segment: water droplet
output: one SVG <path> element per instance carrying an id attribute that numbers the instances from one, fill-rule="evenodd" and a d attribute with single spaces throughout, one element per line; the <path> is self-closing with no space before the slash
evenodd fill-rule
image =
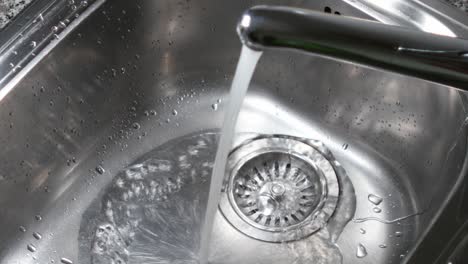
<path id="1" fill-rule="evenodd" d="M 381 198 L 381 197 L 374 194 L 369 194 L 368 196 L 368 200 L 375 205 L 379 205 L 383 200 L 383 198 Z"/>
<path id="2" fill-rule="evenodd" d="M 138 123 L 136 122 L 132 124 L 132 127 L 135 129 L 140 129 L 141 127 L 142 126 Z"/>
<path id="3" fill-rule="evenodd" d="M 387 248 L 387 245 L 385 244 L 381 244 L 380 243 L 379 248 Z"/>
<path id="4" fill-rule="evenodd" d="M 35 232 L 32 234 L 34 235 L 32 236 L 38 240 L 39 240 L 43 237 L 42 236 L 40 233 L 36 232 Z"/>
<path id="5" fill-rule="evenodd" d="M 82 1 L 81 4 L 83 7 L 87 6 L 88 4 L 88 2 L 86 1 Z"/>
<path id="6" fill-rule="evenodd" d="M 404 234 L 402 232 L 398 231 L 396 231 L 395 234 L 396 237 L 400 237 Z"/>
<path id="7" fill-rule="evenodd" d="M 374 213 L 381 213 L 382 209 L 378 207 L 374 207 L 373 209 Z"/>
<path id="8" fill-rule="evenodd" d="M 403 254 L 401 254 L 400 257 L 402 259 L 406 256 Z"/>
<path id="9" fill-rule="evenodd" d="M 365 247 L 360 242 L 359 245 L 357 247 L 356 256 L 359 258 L 365 258 L 363 257 L 367 256 L 367 251 Z"/>
<path id="10" fill-rule="evenodd" d="M 172 111 L 172 113 L 175 117 L 178 113 L 175 109 Z"/>
<path id="11" fill-rule="evenodd" d="M 23 232 L 23 233 L 27 231 L 25 227 L 23 226 L 19 226 L 19 231 Z"/>
<path id="12" fill-rule="evenodd" d="M 38 221 L 41 221 L 42 219 L 43 218 L 39 215 L 35 215 L 35 219 Z"/>
<path id="13" fill-rule="evenodd" d="M 64 28 L 66 27 L 66 24 L 62 21 L 61 22 L 60 20 L 59 25 Z"/>
<path id="14" fill-rule="evenodd" d="M 30 43 L 31 47 L 35 48 L 37 46 L 37 42 L 35 41 L 31 41 L 31 45 Z"/>
<path id="15" fill-rule="evenodd" d="M 57 31 L 58 33 L 59 28 L 56 26 L 54 26 L 50 29 L 52 29 L 52 31 L 56 33 Z"/>
<path id="16" fill-rule="evenodd" d="M 39 14 L 33 22 L 34 23 L 36 23 L 44 20 L 43 15 L 41 14 Z"/>
<path id="17" fill-rule="evenodd" d="M 215 104 L 211 104 L 213 105 L 211 106 L 214 111 L 216 111 L 218 108 L 218 103 L 213 103 Z"/>
<path id="18" fill-rule="evenodd" d="M 361 230 L 359 230 L 361 234 L 365 234 L 366 232 L 366 230 L 362 228 L 359 229 Z"/>
<path id="19" fill-rule="evenodd" d="M 150 110 L 150 115 L 154 116 L 158 114 L 157 113 L 155 110 Z"/>
<path id="20" fill-rule="evenodd" d="M 61 262 L 64 264 L 73 264 L 73 263 L 70 259 L 66 258 L 61 258 Z"/>
<path id="21" fill-rule="evenodd" d="M 32 244 L 28 244 L 27 247 L 27 249 L 31 252 L 36 252 L 37 248 Z"/>
<path id="22" fill-rule="evenodd" d="M 105 171 L 105 170 L 102 166 L 98 166 L 95 168 L 96 172 L 97 172 L 102 175 Z"/>

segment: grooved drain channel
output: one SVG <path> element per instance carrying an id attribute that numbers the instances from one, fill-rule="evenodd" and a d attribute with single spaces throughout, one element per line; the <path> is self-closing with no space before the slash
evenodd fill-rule
<path id="1" fill-rule="evenodd" d="M 307 236 L 322 228 L 334 211 L 338 200 L 339 189 L 337 177 L 330 161 L 326 159 L 324 155 L 312 146 L 300 141 L 289 138 L 279 137 L 273 137 L 253 140 L 239 147 L 229 156 L 228 165 L 228 176 L 220 203 L 221 211 L 228 221 L 241 232 L 256 239 L 273 242 L 279 242 L 296 240 Z"/>

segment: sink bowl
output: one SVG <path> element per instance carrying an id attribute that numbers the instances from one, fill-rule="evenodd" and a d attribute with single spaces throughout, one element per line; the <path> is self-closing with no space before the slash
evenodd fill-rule
<path id="1" fill-rule="evenodd" d="M 80 23 L 70 24 L 70 30 L 65 32 L 11 81 L 0 103 L 0 133 L 2 143 L 0 177 L 0 263 L 6 263 L 197 263 L 200 234 L 213 162 L 229 89 L 241 47 L 235 31 L 236 22 L 243 10 L 263 1 L 117 1 L 93 2 L 93 10 Z M 354 189 L 355 205 L 343 230 L 331 243 L 320 231 L 293 241 L 274 243 L 252 237 L 233 225 L 219 209 L 215 218 L 212 239 L 211 263 L 312 263 L 399 263 L 408 261 L 427 238 L 435 221 L 440 218 L 463 176 L 466 153 L 466 95 L 452 88 L 392 73 L 286 50 L 264 51 L 258 64 L 236 124 L 236 147 L 253 135 L 284 135 L 321 141 L 345 171 Z M 383 17 L 356 4 L 363 1 L 274 1 L 274 3 L 326 11 L 335 15 L 346 15 L 378 20 Z M 382 22 L 398 24 L 399 19 L 389 16 Z"/>

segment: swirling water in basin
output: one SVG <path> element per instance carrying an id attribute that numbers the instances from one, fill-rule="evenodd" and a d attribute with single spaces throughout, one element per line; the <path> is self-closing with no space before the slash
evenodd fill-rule
<path id="1" fill-rule="evenodd" d="M 80 233 L 80 253 L 83 260 L 89 259 L 92 264 L 111 263 L 121 264 L 128 263 L 195 263 L 198 258 L 198 246 L 200 238 L 200 222 L 204 213 L 207 196 L 207 183 L 211 174 L 218 135 L 211 133 L 205 133 L 198 135 L 183 137 L 167 143 L 149 153 L 116 175 L 102 197 L 95 200 L 83 217 Z"/>
<path id="2" fill-rule="evenodd" d="M 84 214 L 80 230 L 80 255 L 81 263 L 103 264 L 151 263 L 166 264 L 217 263 L 224 264 L 245 263 L 250 264 L 293 263 L 300 264 L 313 263 L 322 264 L 341 263 L 342 257 L 339 249 L 334 243 L 352 214 L 338 215 L 330 225 L 331 230 L 323 224 L 321 229 L 308 238 L 286 243 L 268 243 L 250 238 L 234 230 L 217 212 L 221 189 L 223 183 L 226 161 L 232 146 L 236 118 L 249 83 L 250 76 L 235 77 L 231 91 L 231 101 L 226 118 L 229 122 L 224 123 L 218 145 L 219 135 L 214 133 L 204 133 L 185 136 L 166 143 L 142 157 L 116 175 L 103 195 L 96 199 Z M 252 75 L 259 53 L 254 61 L 245 58 L 251 53 L 243 50 L 236 75 L 241 76 L 243 72 Z M 244 70 L 243 63 L 254 63 Z M 241 86 L 240 94 L 236 93 L 237 86 Z M 344 202 L 345 207 L 350 203 Z"/>
<path id="3" fill-rule="evenodd" d="M 219 133 L 207 132 L 182 137 L 168 142 L 138 159 L 115 176 L 105 191 L 88 208 L 83 216 L 79 236 L 80 254 L 79 258 L 81 264 L 182 264 L 199 263 L 199 253 L 201 228 L 208 197 L 209 182 L 213 168 Z M 226 234 L 232 234 L 233 228 L 218 213 L 214 222 L 215 230 L 210 248 L 210 263 L 232 264 L 237 263 L 294 263 L 298 264 L 315 263 L 323 264 L 340 263 L 342 258 L 338 247 L 334 244 L 333 237 L 337 230 L 322 229 L 308 238 L 287 243 L 268 243 L 252 239 L 236 231 L 234 236 L 226 238 Z M 245 247 L 246 244 L 255 245 L 252 247 Z"/>

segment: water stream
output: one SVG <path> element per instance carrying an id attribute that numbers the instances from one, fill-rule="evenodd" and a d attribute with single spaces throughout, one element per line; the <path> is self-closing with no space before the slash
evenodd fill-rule
<path id="1" fill-rule="evenodd" d="M 226 163 L 234 141 L 236 121 L 253 74 L 261 53 L 243 46 L 232 84 L 224 121 L 220 132 L 206 132 L 188 135 L 170 141 L 160 146 L 136 160 L 117 175 L 101 197 L 97 197 L 84 214 L 80 232 L 80 259 L 91 264 L 106 264 L 110 263 L 127 264 L 135 263 L 184 264 L 223 264 L 246 263 L 256 264 L 289 263 L 303 264 L 307 263 L 326 264 L 342 263 L 343 257 L 336 243 L 344 227 L 353 216 L 356 208 L 354 189 L 343 168 L 336 162 L 334 168 L 339 176 L 341 196 L 333 217 L 326 223 L 321 224 L 322 228 L 306 239 L 300 239 L 292 242 L 270 243 L 254 239 L 234 230 L 221 213 L 217 213 L 226 171 Z M 330 151 L 320 142 L 304 138 L 293 138 L 313 147 L 329 160 L 335 160 Z M 353 219 L 356 224 L 374 220 L 388 225 L 411 216 L 386 221 L 373 217 Z M 363 258 L 367 257 L 367 244 L 358 242 L 356 246 L 356 258 Z M 368 200 L 375 206 L 383 202 L 382 198 L 372 194 Z M 274 136 L 256 134 L 239 137 L 244 139 Z M 28 250 L 32 253 L 35 249 L 33 244 Z M 278 137 L 291 137 L 284 135 L 274 135 Z M 382 244 L 380 248 L 387 248 L 386 244 Z"/>
<path id="2" fill-rule="evenodd" d="M 232 228 L 222 215 L 217 213 L 225 174 L 227 160 L 233 144 L 236 121 L 257 62 L 262 54 L 243 47 L 230 92 L 230 101 L 220 133 L 206 132 L 189 135 L 172 140 L 160 146 L 136 160 L 117 175 L 101 197 L 97 197 L 84 214 L 80 232 L 80 259 L 91 264 L 105 264 L 109 263 L 128 264 L 132 263 L 195 264 L 220 263 L 226 264 L 243 263 L 265 264 L 272 263 L 314 263 L 321 264 L 342 263 L 342 256 L 338 247 L 334 244 L 344 226 L 352 217 L 354 211 L 355 195 L 348 195 L 349 199 L 339 200 L 338 209 L 343 213 L 327 224 L 332 229 L 324 228 L 309 238 L 288 243 L 268 243 L 258 240 L 254 240 L 238 232 L 228 232 Z M 342 179 L 343 189 L 348 194 L 347 185 L 346 178 Z"/>
<path id="3" fill-rule="evenodd" d="M 211 179 L 208 199 L 206 212 L 204 218 L 204 223 L 202 228 L 200 250 L 200 255 L 199 264 L 208 264 L 208 258 L 211 232 L 213 228 L 213 222 L 220 198 L 222 185 L 224 177 L 228 155 L 231 149 L 235 130 L 236 121 L 256 65 L 262 53 L 258 51 L 254 51 L 245 46 L 243 46 L 230 91 L 229 102 L 224 119 L 214 165 Z"/>
<path id="4" fill-rule="evenodd" d="M 114 176 L 108 187 L 89 206 L 83 216 L 79 234 L 79 264 L 199 264 L 201 229 L 208 198 L 209 185 L 220 135 L 218 131 L 201 131 L 170 140 L 138 158 Z M 342 256 L 340 250 L 335 244 L 337 238 L 354 213 L 355 199 L 350 193 L 351 183 L 345 176 L 342 181 L 343 198 L 338 204 L 336 216 L 330 219 L 325 227 L 306 239 L 280 243 L 268 243 L 250 238 L 241 232 L 237 232 L 218 210 L 213 218 L 210 242 L 209 260 L 211 264 L 281 264 L 285 263 L 306 264 L 333 264 L 342 263 Z M 236 147 L 252 138 L 272 136 L 267 135 L 236 133 Z M 31 254 L 41 249 L 36 242 L 25 247 Z M 246 141 L 237 142 L 239 137 Z M 27 232 L 23 226 L 20 232 Z M 36 239 L 39 234 L 33 235 Z"/>

